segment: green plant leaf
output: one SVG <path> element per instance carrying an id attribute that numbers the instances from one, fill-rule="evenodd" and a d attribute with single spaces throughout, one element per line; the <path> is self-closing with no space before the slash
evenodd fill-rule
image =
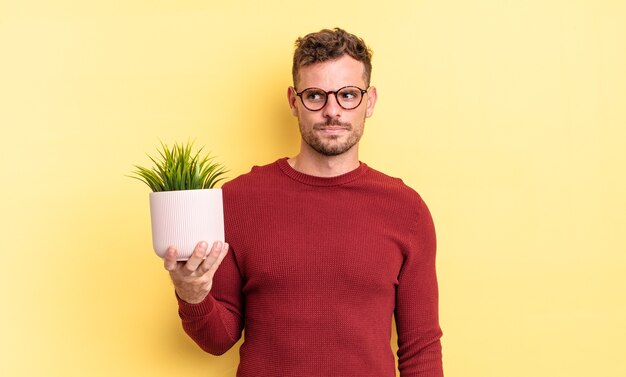
<path id="1" fill-rule="evenodd" d="M 193 142 L 188 141 L 187 143 L 175 143 L 171 148 L 162 142 L 157 157 L 148 156 L 154 166 L 148 168 L 135 165 L 135 169 L 129 177 L 142 181 L 154 192 L 193 189 L 214 188 L 216 184 L 226 178 L 224 174 L 228 171 L 223 166 L 215 161 L 213 157 L 201 153 L 204 147 L 199 148 L 194 154 L 193 150 Z"/>

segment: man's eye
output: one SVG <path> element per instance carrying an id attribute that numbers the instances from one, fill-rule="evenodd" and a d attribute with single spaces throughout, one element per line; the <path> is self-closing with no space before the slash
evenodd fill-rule
<path id="1" fill-rule="evenodd" d="M 350 100 L 358 98 L 358 92 L 354 90 L 347 90 L 340 92 L 340 94 L 341 98 L 348 100 Z"/>
<path id="2" fill-rule="evenodd" d="M 313 91 L 311 92 L 307 92 L 306 95 L 306 99 L 312 101 L 323 101 L 325 96 L 324 97 L 324 93 L 317 91 Z"/>

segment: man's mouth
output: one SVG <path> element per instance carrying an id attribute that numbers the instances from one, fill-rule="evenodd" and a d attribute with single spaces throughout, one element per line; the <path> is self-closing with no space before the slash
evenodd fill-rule
<path id="1" fill-rule="evenodd" d="M 317 124 L 315 125 L 314 129 L 327 132 L 336 132 L 347 131 L 351 130 L 351 128 L 350 124 L 334 122 L 333 123 L 329 123 Z"/>

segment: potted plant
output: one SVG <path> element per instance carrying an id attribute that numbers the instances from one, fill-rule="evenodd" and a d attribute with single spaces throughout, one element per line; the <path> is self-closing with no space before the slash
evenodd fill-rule
<path id="1" fill-rule="evenodd" d="M 202 147 L 196 153 L 192 152 L 193 141 L 182 144 L 177 143 L 170 149 L 164 142 L 157 158 L 148 155 L 154 166 L 150 168 L 135 165 L 136 169 L 130 177 L 140 180 L 149 186 L 152 191 L 149 196 L 153 247 L 157 255 L 163 258 L 170 245 L 176 246 L 178 250 L 178 261 L 188 260 L 197 244 L 201 239 L 210 243 L 217 240 L 224 241 L 224 225 L 222 191 L 214 186 L 224 178 L 225 168 L 208 155 L 201 155 Z"/>

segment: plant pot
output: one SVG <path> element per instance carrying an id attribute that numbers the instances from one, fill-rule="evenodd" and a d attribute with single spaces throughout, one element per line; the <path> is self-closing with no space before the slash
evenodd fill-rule
<path id="1" fill-rule="evenodd" d="M 222 189 L 204 189 L 155 192 L 150 193 L 150 205 L 153 247 L 159 257 L 163 258 L 170 245 L 176 246 L 178 253 L 178 261 L 188 260 L 199 241 L 206 241 L 210 248 L 213 242 L 218 240 L 223 242 L 225 238 L 224 231 L 224 223 Z"/>

